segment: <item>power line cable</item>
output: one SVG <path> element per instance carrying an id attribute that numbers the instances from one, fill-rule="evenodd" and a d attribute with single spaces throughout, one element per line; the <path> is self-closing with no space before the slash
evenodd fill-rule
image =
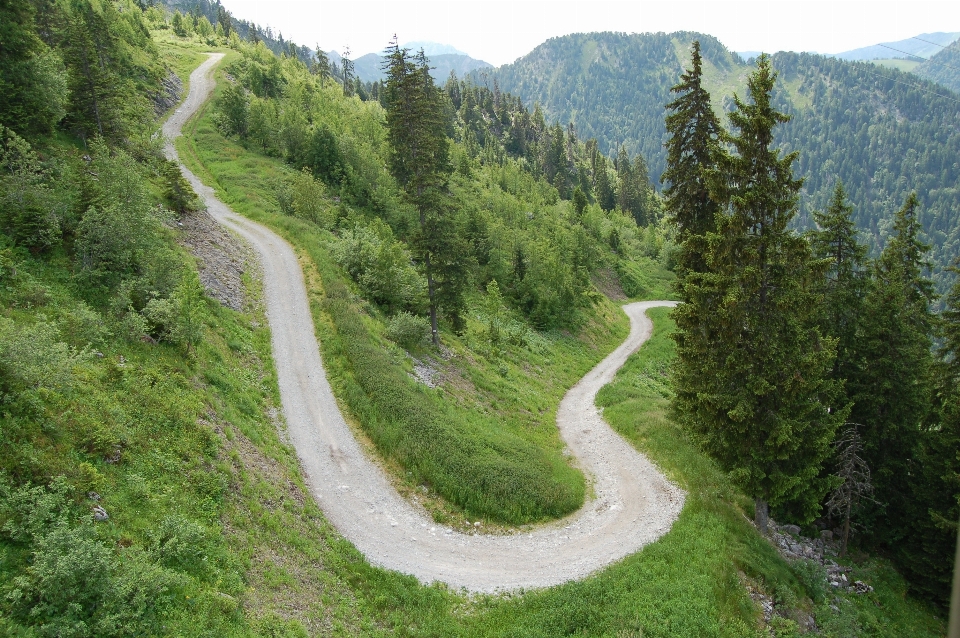
<path id="1" fill-rule="evenodd" d="M 915 36 L 911 38 L 914 39 L 945 49 L 952 45 L 954 43 L 952 43 L 948 45 L 944 45 L 927 40 Z"/>
<path id="2" fill-rule="evenodd" d="M 909 56 L 915 58 L 917 58 L 923 61 L 931 61 L 931 58 L 924 58 L 918 55 L 914 54 L 894 48 L 884 44 L 877 45 Z M 960 71 L 960 67 L 956 67 L 938 60 L 933 60 L 934 64 L 954 69 Z"/>
<path id="3" fill-rule="evenodd" d="M 960 104 L 960 99 L 952 98 L 923 87 L 919 85 L 894 79 L 885 75 L 880 73 L 876 73 L 865 68 L 861 69 L 869 74 L 882 78 L 889 81 L 905 85 L 918 90 L 929 93 L 938 97 Z"/>

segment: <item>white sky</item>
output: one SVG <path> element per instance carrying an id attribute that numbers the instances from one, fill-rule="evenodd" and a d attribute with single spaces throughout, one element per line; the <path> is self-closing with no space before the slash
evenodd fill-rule
<path id="1" fill-rule="evenodd" d="M 354 1 L 348 0 L 220 0 L 236 16 L 282 32 L 284 38 L 312 48 L 318 42 L 324 50 L 342 50 L 349 45 L 353 57 L 382 50 L 395 32 L 401 42 L 430 41 L 452 45 L 474 57 L 498 65 L 515 61 L 549 38 L 578 32 L 617 31 L 632 33 L 684 30 L 712 34 L 733 51 L 772 51 L 787 50 L 835 53 L 878 43 L 900 40 L 923 33 L 960 30 L 960 1 L 923 1 L 772 0 L 762 1 L 709 0 L 668 2 L 650 2 L 495 0 L 406 0 Z"/>

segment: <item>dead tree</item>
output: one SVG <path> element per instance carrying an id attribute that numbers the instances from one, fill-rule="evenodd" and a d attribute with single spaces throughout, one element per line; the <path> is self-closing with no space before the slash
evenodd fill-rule
<path id="1" fill-rule="evenodd" d="M 847 423 L 834 444 L 837 461 L 837 475 L 841 482 L 837 488 L 832 491 L 826 504 L 830 515 L 843 518 L 843 531 L 840 556 L 845 556 L 849 539 L 851 512 L 862 498 L 870 499 L 873 489 L 869 467 L 862 457 L 862 441 L 858 430 L 859 424 Z"/>

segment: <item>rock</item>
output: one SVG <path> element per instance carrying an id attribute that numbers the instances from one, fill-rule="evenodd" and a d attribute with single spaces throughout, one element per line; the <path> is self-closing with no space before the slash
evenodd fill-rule
<path id="1" fill-rule="evenodd" d="M 481 522 L 480 521 L 476 521 L 474 524 L 474 525 L 475 528 L 479 528 L 481 526 Z"/>
<path id="2" fill-rule="evenodd" d="M 94 520 L 98 522 L 103 522 L 108 520 L 109 516 L 105 509 L 102 506 L 98 505 L 92 509 Z"/>
<path id="3" fill-rule="evenodd" d="M 791 525 L 783 525 L 779 528 L 785 533 L 790 534 L 794 536 L 798 536 L 801 531 L 800 527 L 795 525 Z"/>
<path id="4" fill-rule="evenodd" d="M 94 501 L 98 501 L 102 498 L 101 497 L 97 492 L 93 491 L 87 493 L 89 494 L 87 495 L 89 499 Z"/>
<path id="5" fill-rule="evenodd" d="M 833 540 L 833 531 L 824 529 L 820 533 L 821 539 L 825 542 L 829 542 Z"/>
<path id="6" fill-rule="evenodd" d="M 852 587 L 855 593 L 860 594 L 865 594 L 871 592 L 873 592 L 873 588 L 862 581 L 858 580 L 854 582 Z"/>
<path id="7" fill-rule="evenodd" d="M 183 89 L 182 81 L 173 71 L 169 71 L 167 76 L 161 82 L 161 90 L 151 96 L 156 114 L 160 115 L 177 105 L 180 101 L 182 95 Z"/>

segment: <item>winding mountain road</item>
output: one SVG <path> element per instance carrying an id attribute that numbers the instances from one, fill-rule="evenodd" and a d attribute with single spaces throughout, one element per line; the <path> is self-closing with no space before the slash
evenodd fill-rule
<path id="1" fill-rule="evenodd" d="M 650 307 L 674 305 L 670 302 L 642 302 L 623 306 L 631 321 L 629 338 L 567 393 L 559 407 L 557 421 L 562 437 L 592 481 L 594 496 L 576 514 L 528 533 L 501 536 L 465 533 L 433 523 L 428 513 L 405 500 L 391 486 L 380 467 L 364 454 L 342 417 L 325 375 L 314 331 L 303 275 L 293 249 L 272 231 L 231 211 L 186 166 L 180 168 L 207 206 L 211 216 L 249 241 L 262 260 L 265 301 L 284 414 L 290 439 L 299 456 L 309 488 L 329 521 L 375 565 L 413 575 L 423 582 L 441 581 L 455 588 L 487 592 L 543 587 L 581 578 L 644 547 L 664 535 L 678 517 L 684 502 L 684 492 L 666 479 L 653 464 L 609 428 L 593 403 L 597 392 L 652 333 L 652 324 L 644 313 Z M 167 157 L 179 162 L 173 143 L 185 123 L 209 97 L 214 87 L 213 70 L 224 54 L 213 54 L 191 74 L 189 96 L 164 125 Z"/>

